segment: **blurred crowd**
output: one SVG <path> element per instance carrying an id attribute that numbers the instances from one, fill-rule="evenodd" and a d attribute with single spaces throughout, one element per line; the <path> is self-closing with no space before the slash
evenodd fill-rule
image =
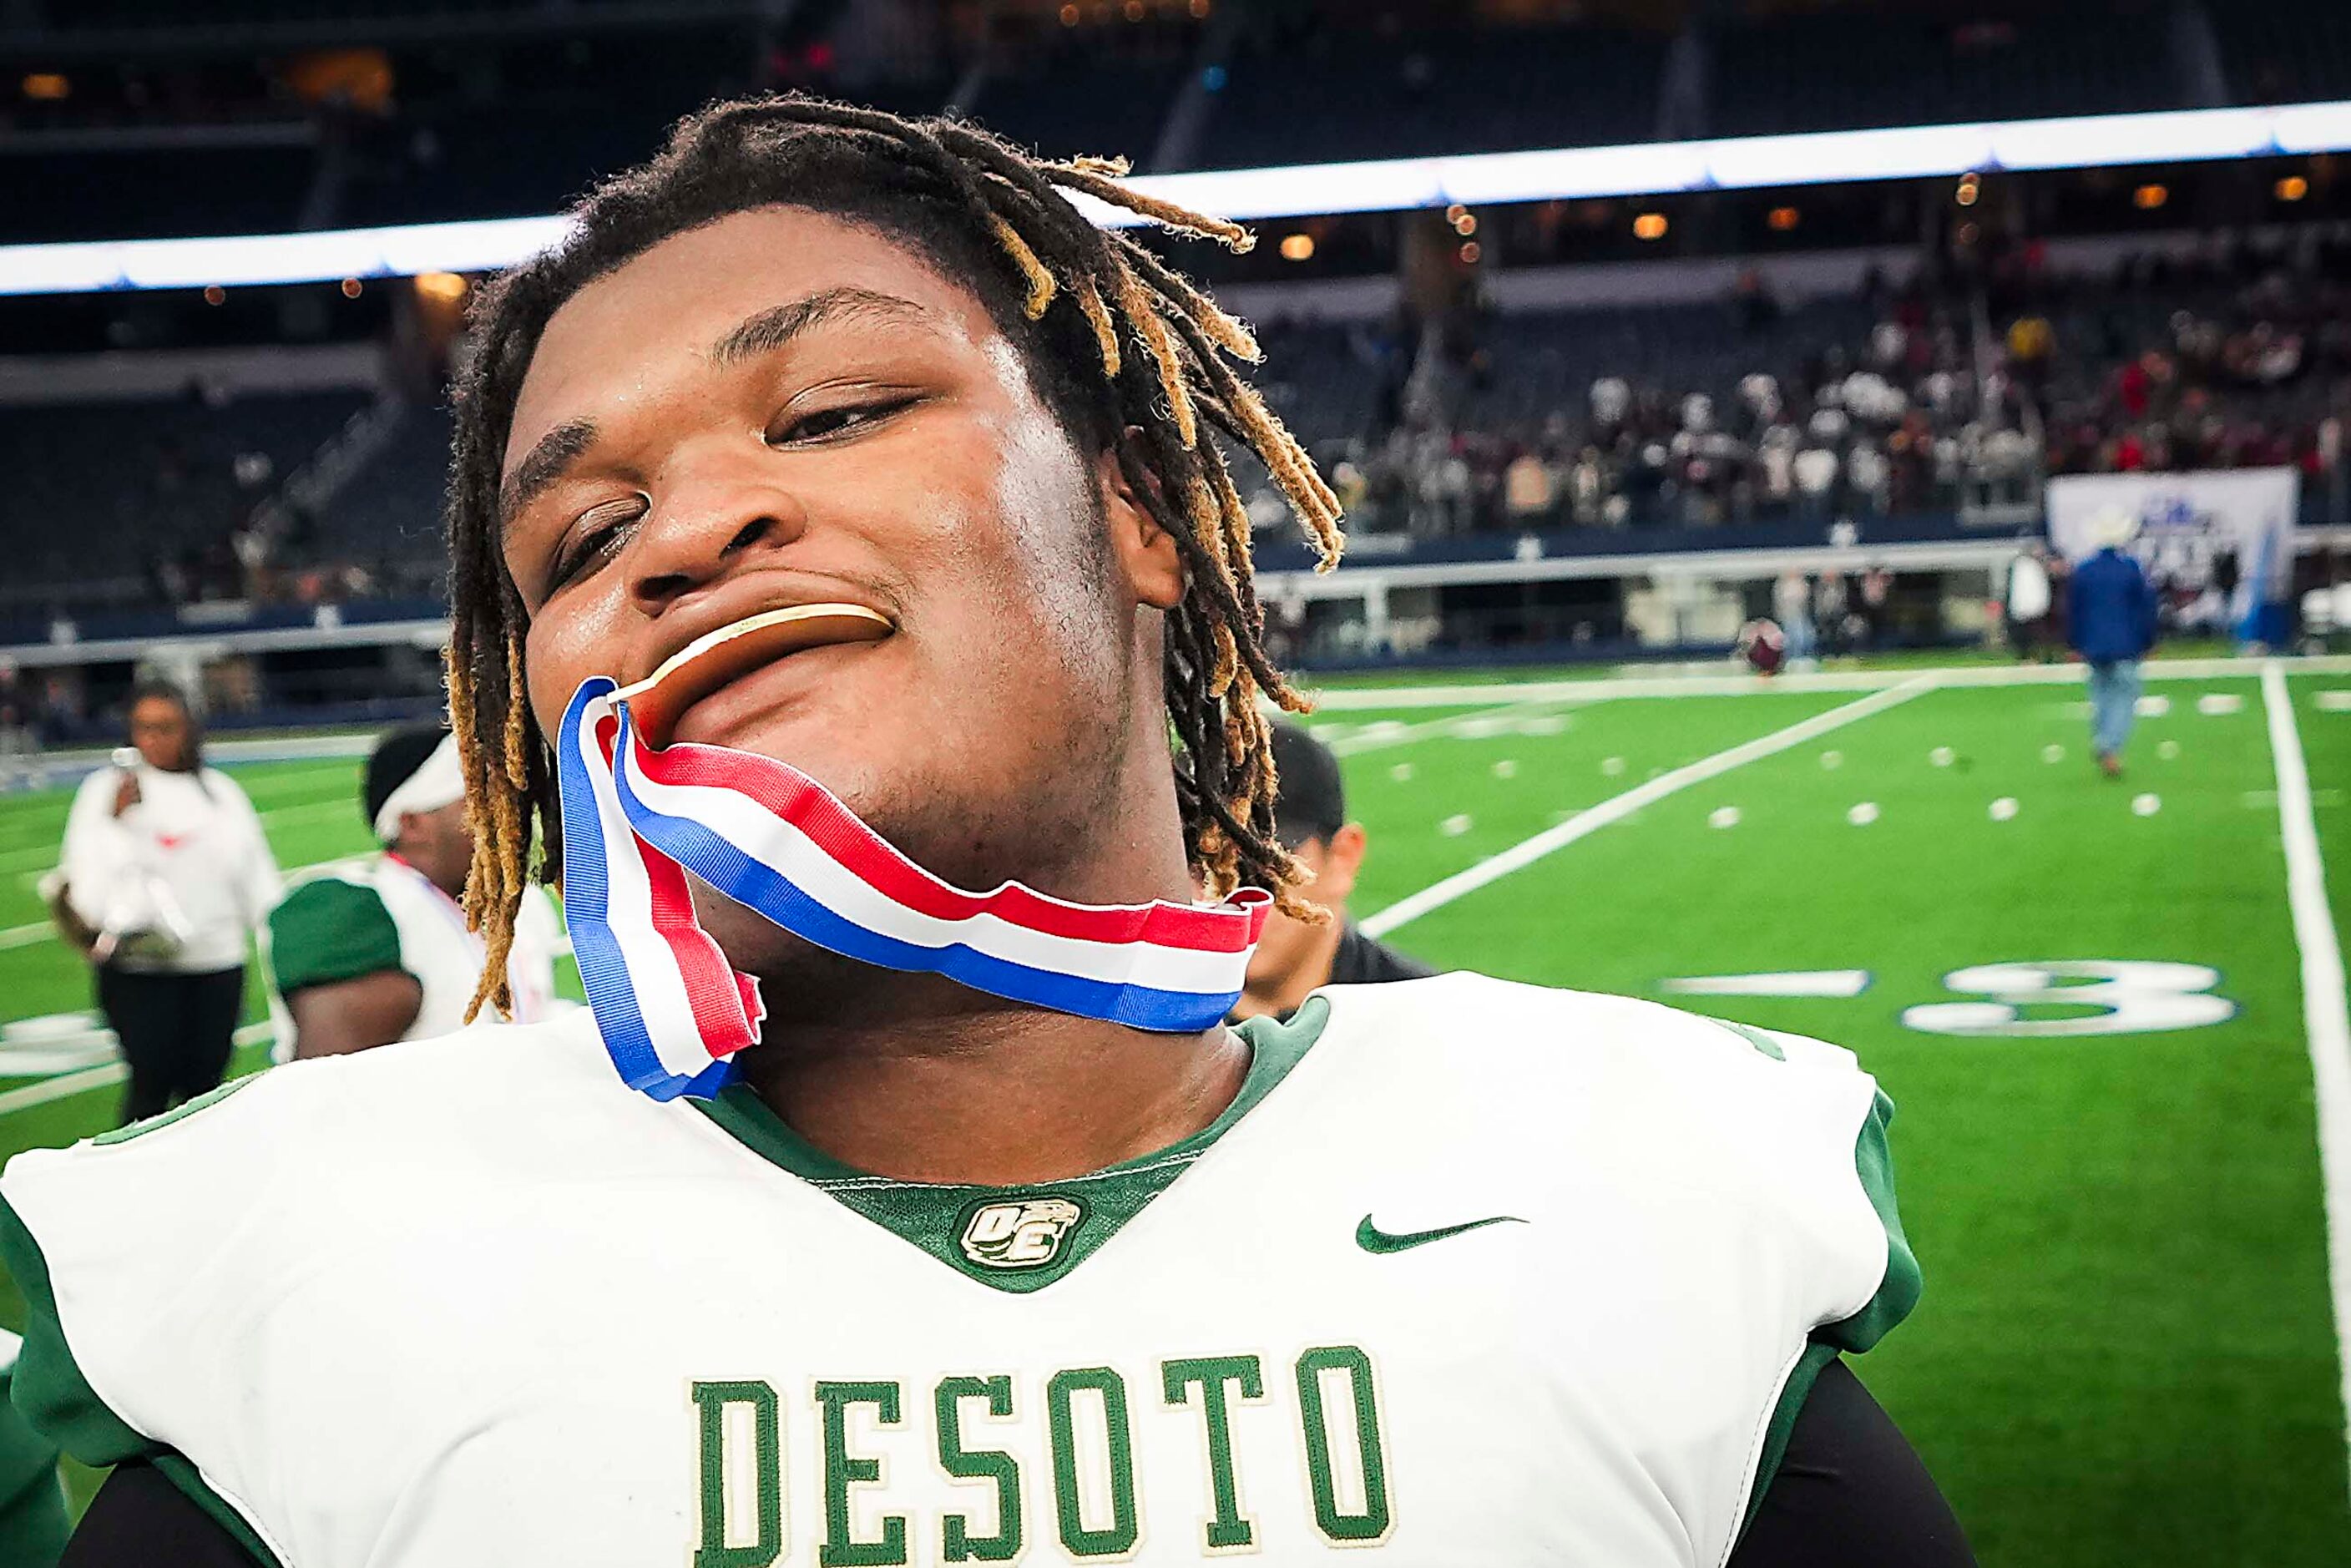
<path id="1" fill-rule="evenodd" d="M 2299 465 L 2311 478 L 2336 478 L 2351 379 L 2351 261 L 2343 246 L 2306 235 L 2289 249 L 2229 243 L 2190 258 L 2143 256 L 2098 281 L 2049 274 L 2038 247 L 2025 246 L 1969 275 L 1867 287 L 1865 326 L 1846 340 L 1814 341 L 1788 365 L 1754 361 L 1728 386 L 1698 387 L 1609 373 L 1592 379 L 1581 400 L 1528 417 L 1493 419 L 1491 343 L 1519 323 L 1473 308 L 1418 328 L 1411 353 L 1384 357 L 1397 377 L 1364 431 L 1323 444 L 1322 456 L 1358 528 L 1431 538 L 1480 530 L 1717 527 L 1945 511 L 1995 524 L 2036 518 L 2041 477 L 2064 473 Z M 1776 318 L 1778 308 L 1750 277 L 1727 318 L 1742 335 Z"/>
<path id="2" fill-rule="evenodd" d="M 2351 392 L 2351 246 L 2310 229 L 2273 246 L 2223 239 L 2190 255 L 2147 253 L 2098 277 L 2053 271 L 2035 246 L 1896 283 L 1872 276 L 1856 297 L 1782 307 L 1752 275 L 1725 301 L 1607 312 L 1499 314 L 1475 299 L 1439 318 L 1350 330 L 1268 329 L 1270 374 L 1290 379 L 1284 410 L 1313 445 L 1358 534 L 1428 540 L 1479 533 L 1855 526 L 1886 516 L 1955 514 L 1974 527 L 2037 525 L 2046 474 L 2294 465 L 2304 469 L 2306 510 L 2344 518 L 2343 424 Z M 142 417 L 143 455 L 124 450 L 120 416 L 98 405 L 27 413 L 7 440 L 50 494 L 26 498 L 27 525 L 79 503 L 138 550 L 91 549 L 89 538 L 28 528 L 16 603 L 48 602 L 36 584 L 114 575 L 112 602 L 192 606 L 214 601 L 318 606 L 434 591 L 438 573 L 432 516 L 445 462 L 445 425 L 348 393 L 218 397 L 199 387 Z M 1251 493 L 1252 516 L 1277 538 L 1289 524 L 1280 499 L 1263 483 Z M 299 476 L 340 472 L 330 504 L 316 501 Z"/>
<path id="3" fill-rule="evenodd" d="M 2192 256 L 2142 256 L 2107 289 L 2043 287 L 2032 291 L 2047 298 L 2016 308 L 2005 332 L 2006 361 L 2022 384 L 2047 401 L 2047 463 L 2052 472 L 2156 471 L 2293 465 L 2312 477 L 2330 475 L 2341 463 L 2343 418 L 2351 401 L 2351 243 L 2308 232 L 2292 242 L 2263 246 L 2226 239 Z"/>

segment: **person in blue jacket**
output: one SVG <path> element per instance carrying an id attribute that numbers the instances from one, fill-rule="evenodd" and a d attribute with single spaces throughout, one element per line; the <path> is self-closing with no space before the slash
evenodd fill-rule
<path id="1" fill-rule="evenodd" d="M 2069 588 L 2069 630 L 2073 646 L 2089 667 L 2087 683 L 2093 719 L 2093 745 L 2099 768 L 2110 778 L 2121 775 L 2120 755 L 2131 731 L 2141 685 L 2138 663 L 2157 640 L 2157 600 L 2140 563 L 2122 552 L 2130 534 L 2129 519 L 2117 512 L 2099 520 L 2099 551 L 2074 568 Z"/>

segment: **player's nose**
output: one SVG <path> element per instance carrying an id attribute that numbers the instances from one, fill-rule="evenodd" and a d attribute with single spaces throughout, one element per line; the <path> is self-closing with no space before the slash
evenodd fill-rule
<path id="1" fill-rule="evenodd" d="M 807 530 L 807 511 L 795 493 L 777 483 L 772 467 L 757 460 L 763 454 L 729 451 L 713 443 L 674 454 L 660 473 L 650 509 L 632 538 L 622 563 L 630 596 L 640 612 L 654 616 L 693 591 L 726 578 L 801 538 Z"/>

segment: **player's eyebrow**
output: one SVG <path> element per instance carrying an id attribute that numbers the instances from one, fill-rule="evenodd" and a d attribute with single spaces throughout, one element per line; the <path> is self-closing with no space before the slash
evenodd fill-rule
<path id="1" fill-rule="evenodd" d="M 777 350 L 819 325 L 859 317 L 903 322 L 927 322 L 932 313 L 912 300 L 862 287 L 842 287 L 821 291 L 764 309 L 744 319 L 705 350 L 705 357 L 716 369 L 727 369 L 755 356 Z"/>
<path id="2" fill-rule="evenodd" d="M 579 418 L 555 426 L 537 442 L 502 487 L 498 504 L 499 524 L 502 529 L 533 500 L 562 477 L 572 463 L 593 445 L 598 429 L 592 421 Z"/>
<path id="3" fill-rule="evenodd" d="M 844 287 L 823 290 L 763 309 L 740 321 L 703 352 L 715 369 L 729 369 L 751 358 L 780 349 L 820 325 L 853 318 L 918 323 L 933 321 L 933 313 L 912 300 L 866 288 Z M 502 488 L 498 508 L 501 528 L 566 474 L 569 466 L 593 444 L 598 431 L 592 420 L 579 419 L 555 426 L 534 445 Z"/>

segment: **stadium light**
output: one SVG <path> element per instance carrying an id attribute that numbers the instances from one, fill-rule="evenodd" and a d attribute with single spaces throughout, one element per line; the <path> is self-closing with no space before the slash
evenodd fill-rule
<path id="1" fill-rule="evenodd" d="M 1632 197 L 1723 189 L 1786 188 L 1891 179 L 1957 177 L 1972 172 L 2124 166 L 2351 151 L 2351 100 L 2246 109 L 2184 110 L 1202 172 L 1135 178 L 1134 186 L 1153 195 L 1240 221 L 1556 200 Z M 27 295 L 307 283 L 356 277 L 498 270 L 558 242 L 569 222 L 558 215 L 314 233 L 0 246 L 0 295 Z M 1080 194 L 1074 198 L 1097 222 L 1127 226 L 1144 220 Z"/>

